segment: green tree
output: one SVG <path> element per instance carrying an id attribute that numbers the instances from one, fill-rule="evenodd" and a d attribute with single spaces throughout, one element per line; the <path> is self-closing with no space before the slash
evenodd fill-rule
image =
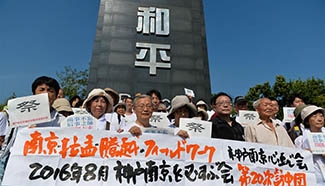
<path id="1" fill-rule="evenodd" d="M 57 77 L 58 75 L 60 85 L 64 92 L 65 96 L 69 98 L 70 100 L 73 96 L 78 95 L 83 98 L 86 97 L 87 90 L 88 74 L 88 69 L 82 70 L 78 70 L 69 66 L 65 66 L 63 71 L 59 72 L 56 72 Z"/>
<path id="2" fill-rule="evenodd" d="M 287 81 L 283 76 L 279 75 L 280 76 L 276 76 L 276 80 L 273 86 L 270 86 L 269 82 L 262 84 L 258 84 L 254 87 L 250 88 L 246 95 L 246 99 L 248 99 L 251 103 L 256 100 L 263 97 L 274 98 L 278 100 L 280 109 L 279 118 L 282 119 L 282 108 L 285 106 L 289 106 L 291 105 L 290 101 L 291 97 L 298 96 L 303 99 L 306 104 L 313 104 L 321 107 L 325 107 L 325 91 L 324 80 L 319 79 L 315 79 L 314 77 L 308 79 L 304 81 L 299 78 L 298 80 L 293 80 Z"/>
<path id="3" fill-rule="evenodd" d="M 7 104 L 8 102 L 8 100 L 13 99 L 17 97 L 14 91 L 11 96 L 7 98 L 4 102 L 0 104 L 0 111 L 2 111 Z"/>

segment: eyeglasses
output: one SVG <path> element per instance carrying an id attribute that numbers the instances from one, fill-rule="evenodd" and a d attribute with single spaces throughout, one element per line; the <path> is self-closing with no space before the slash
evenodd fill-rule
<path id="1" fill-rule="evenodd" d="M 220 106 L 221 105 L 232 105 L 232 102 L 230 101 L 219 101 L 221 102 L 217 102 L 216 105 Z"/>
<path id="2" fill-rule="evenodd" d="M 149 105 L 137 105 L 136 107 L 140 108 L 142 110 L 145 108 L 147 108 L 151 110 L 153 107 L 154 106 L 147 104 Z"/>

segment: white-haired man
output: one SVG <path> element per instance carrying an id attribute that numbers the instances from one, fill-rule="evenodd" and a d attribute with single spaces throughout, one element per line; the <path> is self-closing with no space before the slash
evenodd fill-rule
<path id="1" fill-rule="evenodd" d="M 265 144 L 276 145 L 288 147 L 294 147 L 294 146 L 288 134 L 284 128 L 273 120 L 272 117 L 274 113 L 272 107 L 272 103 L 270 99 L 266 98 L 262 98 L 256 101 L 255 101 L 253 105 L 255 109 L 258 113 L 260 118 L 258 122 L 254 124 L 248 125 L 245 129 L 245 140 L 249 142 L 253 142 Z"/>

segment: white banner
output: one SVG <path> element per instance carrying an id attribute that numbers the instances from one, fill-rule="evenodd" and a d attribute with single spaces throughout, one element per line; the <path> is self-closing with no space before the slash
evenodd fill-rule
<path id="1" fill-rule="evenodd" d="M 180 118 L 180 124 L 179 128 L 188 132 L 189 136 L 192 137 L 196 136 L 197 137 L 211 138 L 212 128 L 212 123 L 207 121 L 200 120 L 199 118 Z"/>
<path id="2" fill-rule="evenodd" d="M 47 93 L 43 93 L 45 94 L 32 95 L 32 96 L 21 97 L 9 100 L 8 103 L 8 111 L 10 115 L 9 119 L 11 127 L 12 126 L 28 126 L 51 121 L 50 112 L 49 102 Z"/>
<path id="3" fill-rule="evenodd" d="M 186 186 L 190 185 L 233 186 L 258 186 L 262 185 L 273 186 L 283 185 L 308 186 L 315 185 L 314 171 L 311 152 L 290 148 L 233 141 L 228 140 L 191 138 L 186 141 L 177 136 L 170 136 L 159 134 L 145 134 L 139 137 L 134 137 L 129 134 L 119 134 L 107 131 L 90 130 L 70 128 L 35 128 L 29 129 L 25 128 L 19 131 L 9 159 L 2 185 L 15 186 L 45 186 L 70 186 L 74 185 L 83 186 L 90 185 L 94 186 L 111 185 L 134 185 L 138 186 L 153 185 Z"/>

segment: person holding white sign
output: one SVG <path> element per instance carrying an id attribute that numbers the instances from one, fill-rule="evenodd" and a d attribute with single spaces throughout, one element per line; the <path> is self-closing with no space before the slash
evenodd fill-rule
<path id="1" fill-rule="evenodd" d="M 141 96 L 137 96 L 134 100 L 133 106 L 133 110 L 136 115 L 137 120 L 129 125 L 131 125 L 129 131 L 132 135 L 137 136 L 142 135 L 142 129 L 145 128 L 155 128 L 155 126 L 151 125 L 149 120 L 150 120 L 151 117 L 153 112 L 153 105 L 151 96 L 147 95 L 139 95 Z"/>
<path id="2" fill-rule="evenodd" d="M 173 98 L 171 102 L 171 108 L 167 116 L 172 122 L 169 127 L 172 128 L 179 128 L 180 122 L 180 118 L 191 118 L 196 116 L 197 112 L 197 110 L 194 104 L 190 103 L 190 101 L 188 97 L 184 95 L 178 95 Z M 176 130 L 175 133 L 180 136 L 184 138 L 188 138 L 189 136 L 187 132 L 183 130 Z"/>
<path id="3" fill-rule="evenodd" d="M 146 128 L 156 128 L 156 127 L 150 124 L 150 119 L 152 115 L 153 111 L 153 105 L 151 96 L 147 95 L 139 95 L 141 96 L 137 96 L 134 101 L 134 111 L 137 117 L 137 119 L 132 125 L 132 126 L 129 131 L 132 135 L 138 136 L 142 134 L 143 133 L 142 130 L 144 130 Z M 189 137 L 186 131 L 180 130 L 182 131 L 175 132 L 174 134 L 179 136 L 183 138 L 187 138 Z"/>
<path id="4" fill-rule="evenodd" d="M 155 127 L 149 123 L 151 122 L 149 121 L 152 115 L 153 111 L 153 107 L 152 98 L 148 95 L 139 95 L 141 96 L 137 96 L 134 100 L 134 103 L 133 110 L 137 117 L 135 124 L 136 124 L 141 127 L 146 128 L 148 128 Z"/>
<path id="5" fill-rule="evenodd" d="M 57 112 L 52 106 L 58 95 L 60 88 L 59 83 L 54 79 L 49 77 L 43 76 L 38 78 L 32 83 L 32 89 L 33 95 L 42 94 L 42 93 L 46 93 L 48 94 L 49 104 L 50 109 L 51 121 L 45 123 L 37 124 L 36 127 L 60 127 L 60 123 L 65 119 L 65 117 Z"/>
<path id="6" fill-rule="evenodd" d="M 259 115 L 259 119 L 257 123 L 251 124 L 245 127 L 245 140 L 249 142 L 252 142 L 272 145 L 276 145 L 288 147 L 294 147 L 294 146 L 287 132 L 284 127 L 277 123 L 276 124 L 272 117 L 274 113 L 272 107 L 272 103 L 270 99 L 266 98 L 261 98 L 256 101 L 255 101 L 253 105 L 255 109 L 258 113 Z"/>
<path id="7" fill-rule="evenodd" d="M 215 138 L 244 141 L 243 134 L 244 136 L 244 131 L 243 127 L 232 118 L 230 117 L 232 112 L 232 98 L 227 94 L 223 92 L 219 92 L 215 97 L 216 98 L 215 102 L 215 106 L 216 116 L 211 120 L 212 124 L 212 133 L 211 138 Z"/>
<path id="8" fill-rule="evenodd" d="M 36 127 L 60 127 L 60 123 L 65 119 L 65 117 L 57 112 L 52 106 L 53 103 L 57 97 L 59 92 L 60 87 L 58 82 L 54 79 L 46 76 L 41 76 L 36 79 L 32 84 L 32 89 L 33 95 L 47 93 L 49 102 L 50 112 L 50 116 L 51 120 L 52 121 L 39 124 L 36 125 Z M 16 136 L 18 131 L 22 128 L 20 127 L 15 127 L 7 131 L 6 138 L 0 153 L 1 154 L 0 159 L 0 185 L 2 184 L 1 183 L 6 164 L 10 155 L 10 150 L 15 141 Z"/>
<path id="9" fill-rule="evenodd" d="M 319 133 L 325 133 L 324 122 L 324 120 L 325 112 L 323 108 L 312 105 L 311 105 L 304 108 L 301 113 L 301 117 L 305 128 L 302 135 L 296 138 L 295 143 L 296 147 L 303 149 L 305 149 L 311 151 L 311 148 L 310 143 L 308 139 L 308 133 L 318 132 Z M 325 163 L 325 154 L 319 155 L 321 154 L 313 154 L 313 159 L 315 168 L 317 185 L 321 186 L 320 185 L 324 186 L 325 184 L 325 173 L 324 171 L 322 175 L 321 167 L 324 167 Z"/>
<path id="10" fill-rule="evenodd" d="M 289 97 L 289 103 L 290 103 L 289 107 L 294 107 L 296 108 L 301 105 L 305 105 L 305 104 L 302 98 L 300 98 L 302 97 L 297 95 L 293 95 Z M 282 125 L 289 133 L 289 130 L 293 127 L 295 123 L 294 122 L 290 120 L 291 121 L 284 121 L 283 120 Z M 290 115 L 293 115 L 287 112 L 291 109 L 285 107 L 283 108 L 284 116 L 284 120 L 286 119 L 290 119 Z"/>

